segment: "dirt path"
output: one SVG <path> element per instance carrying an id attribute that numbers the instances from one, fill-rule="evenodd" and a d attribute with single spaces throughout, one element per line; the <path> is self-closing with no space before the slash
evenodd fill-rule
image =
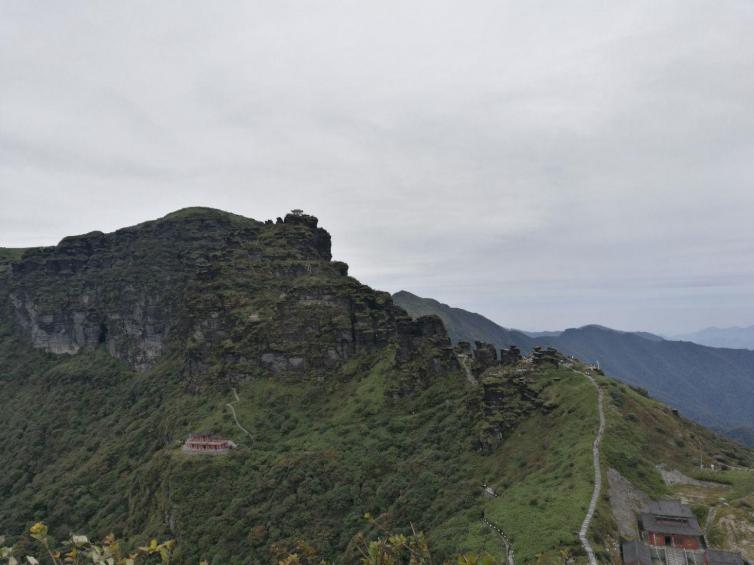
<path id="1" fill-rule="evenodd" d="M 717 510 L 715 505 L 709 507 L 708 513 L 706 519 L 704 527 L 704 540 L 707 544 L 707 537 L 709 534 L 710 529 L 714 522 Z"/>
<path id="2" fill-rule="evenodd" d="M 482 517 L 482 523 L 487 526 L 499 535 L 503 543 L 503 546 L 506 557 L 506 565 L 515 565 L 514 554 L 511 543 L 509 539 L 503 530 L 491 522 L 486 518 L 486 517 Z"/>
<path id="3" fill-rule="evenodd" d="M 597 390 L 597 398 L 599 418 L 599 426 L 592 450 L 593 454 L 593 461 L 595 476 L 593 494 L 589 505 L 588 510 L 579 532 L 579 537 L 583 547 L 587 555 L 590 565 L 597 565 L 596 557 L 590 542 L 587 537 L 587 534 L 593 518 L 599 498 L 602 486 L 602 481 L 600 461 L 600 447 L 606 424 L 605 423 L 603 392 L 592 376 L 586 373 L 578 372 L 586 377 Z"/>
<path id="4" fill-rule="evenodd" d="M 235 401 L 225 404 L 230 410 L 232 414 L 234 420 L 237 427 L 242 431 L 249 437 L 251 443 L 253 445 L 254 439 L 251 433 L 245 428 L 241 425 L 237 417 L 234 405 L 240 403 L 240 398 L 236 391 L 233 387 L 232 391 L 235 398 Z"/>
<path id="5" fill-rule="evenodd" d="M 473 362 L 471 357 L 465 354 L 457 353 L 456 357 L 470 384 L 477 385 L 478 383 L 477 379 L 474 376 L 471 369 L 472 362 Z"/>

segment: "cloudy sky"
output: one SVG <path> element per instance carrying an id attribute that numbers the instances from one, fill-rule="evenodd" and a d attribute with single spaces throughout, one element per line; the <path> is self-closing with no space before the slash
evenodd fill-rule
<path id="1" fill-rule="evenodd" d="M 346 0 L 42 2 L 4 0 L 0 5 L 0 246 L 48 245 L 69 234 L 112 230 L 192 205 L 214 206 L 259 219 L 274 218 L 297 206 L 317 216 L 334 237 L 334 252 L 364 282 L 387 291 L 405 289 L 485 314 L 504 325 L 529 329 L 555 329 L 596 322 L 620 328 L 675 333 L 712 325 L 754 324 L 754 5 L 750 0 L 549 1 Z"/>

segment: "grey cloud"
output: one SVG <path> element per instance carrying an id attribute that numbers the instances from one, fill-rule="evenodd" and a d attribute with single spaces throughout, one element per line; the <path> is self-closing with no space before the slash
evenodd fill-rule
<path id="1" fill-rule="evenodd" d="M 554 328 L 592 322 L 675 334 L 708 325 L 754 324 L 754 273 L 751 269 L 754 149 L 754 34 L 754 9 L 749 1 L 530 2 L 422 0 L 414 2 L 294 1 L 210 3 L 197 1 L 108 3 L 4 1 L 0 13 L 0 246 L 52 244 L 68 233 L 115 229 L 189 205 L 211 205 L 264 220 L 298 206 L 315 213 L 334 236 L 334 250 L 364 282 L 389 290 L 404 288 L 482 312 L 508 326 Z"/>

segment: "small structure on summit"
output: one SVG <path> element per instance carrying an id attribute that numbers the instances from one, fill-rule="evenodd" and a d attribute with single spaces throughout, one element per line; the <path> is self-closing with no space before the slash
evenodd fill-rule
<path id="1" fill-rule="evenodd" d="M 207 432 L 198 432 L 190 435 L 182 447 L 184 453 L 217 455 L 226 453 L 237 446 L 233 441 L 220 437 L 213 433 Z"/>
<path id="2" fill-rule="evenodd" d="M 294 216 L 302 216 L 304 212 L 302 211 L 304 210 L 300 209 L 296 208 L 291 210 L 291 214 Z"/>

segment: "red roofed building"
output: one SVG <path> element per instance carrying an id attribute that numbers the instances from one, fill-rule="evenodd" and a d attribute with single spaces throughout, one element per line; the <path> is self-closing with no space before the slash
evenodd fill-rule
<path id="1" fill-rule="evenodd" d="M 675 501 L 651 502 L 646 512 L 641 514 L 640 519 L 642 529 L 645 533 L 645 540 L 652 546 L 666 546 L 694 550 L 704 548 L 703 533 L 694 514 L 687 506 Z"/>
<path id="2" fill-rule="evenodd" d="M 640 540 L 624 540 L 621 547 L 623 565 L 751 565 L 737 553 L 706 548 L 704 535 L 695 516 L 689 507 L 677 501 L 659 501 L 650 503 L 639 519 Z"/>
<path id="3" fill-rule="evenodd" d="M 215 434 L 206 432 L 199 433 L 191 434 L 183 445 L 182 450 L 185 453 L 214 454 L 221 454 L 226 453 L 230 450 L 238 447 L 233 441 L 220 437 Z"/>

